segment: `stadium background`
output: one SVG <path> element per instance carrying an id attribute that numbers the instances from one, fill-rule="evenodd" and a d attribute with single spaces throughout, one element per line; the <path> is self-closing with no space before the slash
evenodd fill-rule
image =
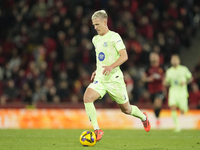
<path id="1" fill-rule="evenodd" d="M 199 30 L 200 10 L 200 0 L 126 0 L 122 1 L 118 0 L 76 0 L 72 1 L 52 0 L 0 0 L 0 108 L 0 128 L 39 128 L 43 127 L 58 128 L 70 128 L 72 124 L 78 128 L 75 124 L 79 124 L 77 117 L 83 112 L 82 96 L 86 88 L 90 82 L 90 75 L 95 69 L 95 54 L 91 39 L 96 33 L 91 23 L 91 16 L 94 11 L 101 9 L 105 9 L 109 15 L 108 24 L 110 29 L 119 33 L 122 37 L 127 49 L 129 60 L 120 67 L 124 73 L 127 88 L 131 103 L 136 105 L 143 109 L 148 109 L 152 120 L 154 119 L 149 98 L 149 94 L 144 83 L 141 79 L 142 74 L 149 63 L 148 58 L 149 54 L 153 51 L 159 52 L 161 64 L 168 68 L 171 54 L 176 53 L 180 54 L 182 60 L 182 64 L 188 66 L 194 77 L 194 82 L 187 87 L 190 93 L 189 102 L 189 106 L 192 111 L 188 113 L 189 118 L 193 118 L 194 125 L 189 125 L 185 128 L 200 128 L 200 114 L 198 110 L 200 107 L 200 57 L 199 42 L 200 34 Z M 104 99 L 97 101 L 96 105 L 101 115 L 100 117 L 109 116 L 108 114 L 116 114 L 117 104 L 111 100 L 109 96 L 105 96 Z M 60 122 L 67 123 L 69 127 L 56 125 L 48 126 L 37 124 L 38 120 L 46 120 L 46 124 L 60 120 L 56 116 L 63 116 Z M 170 118 L 170 114 L 168 108 L 166 99 L 163 106 L 166 109 L 161 116 Z M 137 128 L 137 121 L 135 121 L 131 127 Z M 41 114 L 47 114 L 48 110 L 50 115 L 45 115 L 43 119 Z M 67 113 L 72 114 L 72 118 L 66 116 Z M 126 122 L 119 127 L 126 127 Z M 124 121 L 130 123 L 130 118 Z M 182 117 L 182 121 L 188 122 Z M 116 119 L 112 123 L 116 124 Z M 26 126 L 20 124 L 30 124 Z M 89 120 L 85 119 L 84 123 Z M 17 124 L 13 122 L 17 120 Z"/>

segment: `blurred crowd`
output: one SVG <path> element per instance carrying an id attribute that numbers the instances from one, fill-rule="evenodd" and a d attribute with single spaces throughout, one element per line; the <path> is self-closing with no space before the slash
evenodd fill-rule
<path id="1" fill-rule="evenodd" d="M 188 48 L 192 45 L 191 41 L 199 27 L 200 13 L 200 0 L 95 0 L 1 0 L 0 3 L 0 101 L 1 105 L 14 101 L 18 101 L 30 104 L 35 104 L 39 102 L 50 103 L 57 103 L 68 102 L 76 104 L 82 101 L 83 93 L 90 82 L 90 75 L 95 69 L 95 54 L 94 47 L 91 42 L 92 37 L 97 34 L 91 22 L 91 16 L 96 10 L 105 9 L 108 14 L 108 25 L 110 29 L 120 34 L 125 44 L 130 59 L 120 67 L 124 73 L 126 84 L 131 103 L 136 103 L 143 99 L 147 98 L 148 94 L 145 87 L 145 83 L 142 82 L 141 77 L 146 67 L 149 63 L 149 54 L 154 51 L 160 54 L 160 64 L 165 65 L 169 65 L 171 54 L 176 53 L 180 54 L 183 47 Z M 195 81 L 193 86 L 191 86 L 191 92 L 195 91 L 199 94 L 193 94 L 196 99 L 195 103 L 199 103 L 200 69 L 200 64 L 194 68 L 194 73 Z M 114 105 L 107 95 L 101 102 L 108 106 L 112 107 Z"/>

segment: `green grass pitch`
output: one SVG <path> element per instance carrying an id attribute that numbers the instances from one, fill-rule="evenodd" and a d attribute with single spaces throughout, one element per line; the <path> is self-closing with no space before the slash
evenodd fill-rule
<path id="1" fill-rule="evenodd" d="M 0 150 L 200 150 L 200 130 L 183 130 L 178 133 L 173 132 L 173 130 L 151 130 L 148 134 L 143 130 L 104 130 L 105 133 L 102 139 L 93 147 L 83 147 L 79 142 L 79 136 L 84 130 L 49 129 L 48 129 L 0 129 Z"/>

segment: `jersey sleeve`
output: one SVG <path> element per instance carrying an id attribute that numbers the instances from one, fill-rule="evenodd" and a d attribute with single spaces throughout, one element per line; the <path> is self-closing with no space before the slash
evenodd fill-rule
<path id="1" fill-rule="evenodd" d="M 92 39 L 92 42 L 95 48 L 95 35 Z"/>
<path id="2" fill-rule="evenodd" d="M 121 37 L 117 32 L 113 37 L 114 45 L 114 46 L 117 50 L 118 51 L 123 50 L 121 49 L 125 49 L 125 46 Z"/>

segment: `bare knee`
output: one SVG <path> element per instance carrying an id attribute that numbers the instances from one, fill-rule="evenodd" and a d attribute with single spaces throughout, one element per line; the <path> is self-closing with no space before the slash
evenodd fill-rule
<path id="1" fill-rule="evenodd" d="M 87 88 L 84 94 L 83 99 L 84 103 L 89 103 L 93 102 L 99 98 L 100 96 L 101 95 L 94 90 L 90 88 Z"/>
<path id="2" fill-rule="evenodd" d="M 129 102 L 127 102 L 123 104 L 118 104 L 118 105 L 123 113 L 127 114 L 131 114 L 132 110 L 132 108 Z"/>
<path id="3" fill-rule="evenodd" d="M 170 107 L 171 111 L 174 111 L 178 108 L 174 105 L 173 105 Z"/>
<path id="4" fill-rule="evenodd" d="M 180 110 L 181 114 L 184 114 L 185 113 L 184 110 Z"/>
<path id="5" fill-rule="evenodd" d="M 161 108 L 162 106 L 162 100 L 158 98 L 156 98 L 154 102 L 154 108 Z"/>
<path id="6" fill-rule="evenodd" d="M 127 108 L 125 109 L 121 108 L 121 111 L 126 114 L 131 114 L 131 108 Z"/>
<path id="7" fill-rule="evenodd" d="M 92 95 L 88 95 L 90 94 L 85 93 L 83 99 L 84 103 L 88 103 L 93 102 L 95 101 Z"/>

